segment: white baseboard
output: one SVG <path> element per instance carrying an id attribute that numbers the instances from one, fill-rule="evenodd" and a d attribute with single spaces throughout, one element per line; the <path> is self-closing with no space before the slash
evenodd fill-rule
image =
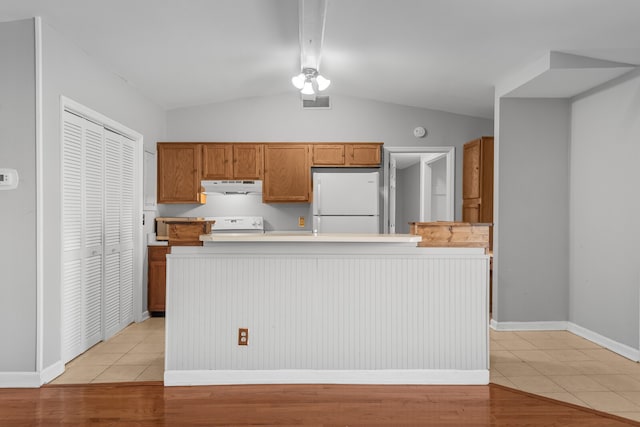
<path id="1" fill-rule="evenodd" d="M 150 318 L 151 317 L 149 311 L 144 311 L 141 315 L 139 322 L 142 322 Z"/>
<path id="2" fill-rule="evenodd" d="M 640 350 L 618 342 L 597 333 L 575 324 L 569 321 L 567 330 L 575 334 L 595 343 L 629 359 L 636 362 L 640 361 Z"/>
<path id="3" fill-rule="evenodd" d="M 492 319 L 489 326 L 496 331 L 542 331 L 565 330 L 577 335 L 614 352 L 633 361 L 640 362 L 640 350 L 618 342 L 569 321 L 557 321 L 525 322 L 497 322 Z"/>
<path id="4" fill-rule="evenodd" d="M 48 383 L 60 375 L 65 372 L 65 367 L 64 363 L 60 360 L 49 366 L 43 369 L 40 375 L 40 384 L 46 384 Z"/>
<path id="5" fill-rule="evenodd" d="M 181 370 L 170 370 L 164 372 L 164 386 L 222 385 L 255 384 L 364 384 L 401 385 L 405 384 L 420 385 L 485 385 L 489 383 L 489 370 L 483 370 Z"/>
<path id="6" fill-rule="evenodd" d="M 545 331 L 568 330 L 567 326 L 568 322 L 564 321 L 548 321 L 526 322 L 497 322 L 492 319 L 490 325 L 492 329 L 499 331 Z"/>
<path id="7" fill-rule="evenodd" d="M 40 381 L 40 375 L 36 372 L 0 372 L 0 388 L 39 388 L 41 384 Z"/>

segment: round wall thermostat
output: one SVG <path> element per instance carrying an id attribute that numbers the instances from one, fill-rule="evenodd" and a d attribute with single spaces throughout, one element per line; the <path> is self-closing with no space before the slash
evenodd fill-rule
<path id="1" fill-rule="evenodd" d="M 413 131 L 415 137 L 420 138 L 425 137 L 427 133 L 426 129 L 423 127 L 419 127 L 416 127 Z"/>

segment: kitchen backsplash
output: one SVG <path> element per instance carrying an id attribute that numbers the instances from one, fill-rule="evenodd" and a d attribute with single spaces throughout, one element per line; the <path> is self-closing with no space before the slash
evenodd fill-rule
<path id="1" fill-rule="evenodd" d="M 263 216 L 266 231 L 311 231 L 312 221 L 311 204 L 302 203 L 280 204 L 268 204 L 262 203 L 262 195 L 234 195 L 208 194 L 206 205 L 159 204 L 157 216 L 180 217 L 178 216 L 199 217 L 226 216 Z M 298 223 L 299 217 L 305 217 L 305 227 L 299 227 Z"/>

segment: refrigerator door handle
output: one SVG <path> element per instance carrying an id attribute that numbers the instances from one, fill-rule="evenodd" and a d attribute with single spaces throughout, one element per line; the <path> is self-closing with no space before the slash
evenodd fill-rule
<path id="1" fill-rule="evenodd" d="M 321 182 L 318 178 L 317 187 L 317 194 L 313 196 L 315 197 L 313 198 L 317 197 L 317 215 L 322 215 L 322 211 L 321 206 L 322 206 L 321 199 Z"/>
<path id="2" fill-rule="evenodd" d="M 320 228 L 321 228 L 321 217 L 317 215 L 315 223 L 315 227 L 313 231 L 314 234 L 316 234 L 318 233 Z"/>

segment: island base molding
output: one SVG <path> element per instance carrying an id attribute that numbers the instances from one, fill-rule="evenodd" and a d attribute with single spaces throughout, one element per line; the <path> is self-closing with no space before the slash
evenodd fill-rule
<path id="1" fill-rule="evenodd" d="M 211 370 L 165 371 L 164 380 L 164 386 L 232 385 L 281 384 L 353 384 L 382 385 L 485 385 L 489 383 L 489 370 L 432 370 L 428 369 L 408 370 L 400 370 L 386 369 L 384 370 L 219 370 Z"/>

